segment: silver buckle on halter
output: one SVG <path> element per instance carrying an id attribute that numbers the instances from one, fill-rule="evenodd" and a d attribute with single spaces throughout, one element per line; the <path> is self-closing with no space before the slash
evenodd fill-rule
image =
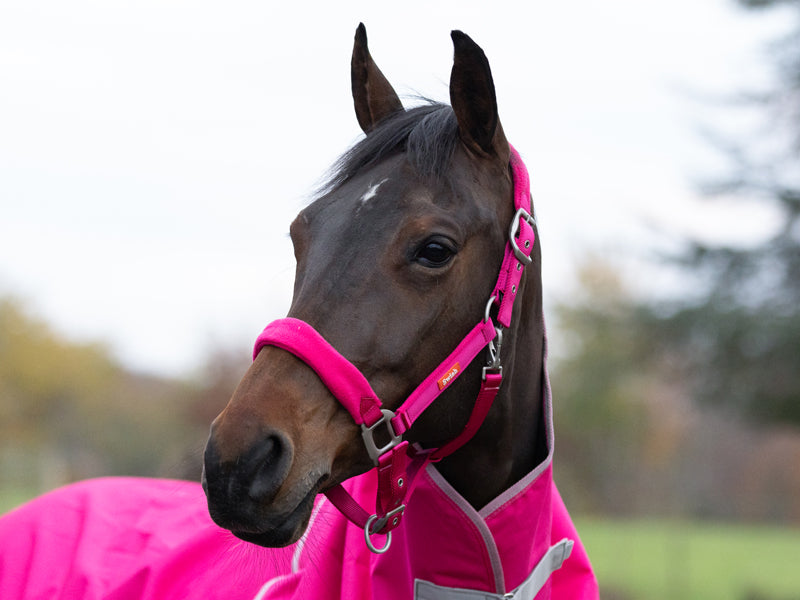
<path id="1" fill-rule="evenodd" d="M 372 425 L 361 424 L 362 432 L 362 437 L 368 454 L 377 467 L 379 457 L 401 443 L 402 441 L 402 435 L 397 435 L 394 430 L 391 421 L 395 416 L 395 413 L 387 409 L 381 409 L 382 417 Z M 389 437 L 389 442 L 382 447 L 378 447 L 374 439 L 374 430 L 384 423 Z"/>
<path id="2" fill-rule="evenodd" d="M 527 223 L 533 227 L 536 227 L 536 219 L 524 208 L 520 207 L 516 212 L 512 220 L 509 230 L 509 241 L 516 258 L 526 266 L 532 263 L 532 258 L 522 252 L 517 243 L 516 237 L 519 232 L 520 224 L 520 219 L 524 219 Z"/>

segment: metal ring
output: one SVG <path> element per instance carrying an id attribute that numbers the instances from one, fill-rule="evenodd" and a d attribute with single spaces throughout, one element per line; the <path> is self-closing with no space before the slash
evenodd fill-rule
<path id="1" fill-rule="evenodd" d="M 373 514 L 367 521 L 364 530 L 365 543 L 370 551 L 376 554 L 383 554 L 388 550 L 391 544 L 391 532 L 386 533 L 386 542 L 384 546 L 380 548 L 373 545 L 371 541 L 371 525 L 378 519 L 377 514 Z"/>
<path id="2" fill-rule="evenodd" d="M 483 322 L 485 323 L 489 320 L 491 308 L 497 297 L 498 296 L 495 295 L 491 296 L 486 305 L 484 318 Z"/>

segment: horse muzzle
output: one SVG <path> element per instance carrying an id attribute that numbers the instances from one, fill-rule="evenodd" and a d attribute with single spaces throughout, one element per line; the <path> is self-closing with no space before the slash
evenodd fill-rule
<path id="1" fill-rule="evenodd" d="M 294 542 L 304 529 L 320 486 L 328 477 L 327 473 L 316 475 L 310 474 L 288 494 L 283 492 L 293 464 L 294 451 L 291 441 L 282 433 L 275 431 L 266 432 L 247 450 L 232 460 L 223 460 L 213 429 L 205 450 L 204 461 L 203 486 L 207 496 L 210 515 L 217 524 L 247 541 L 270 547 L 283 546 Z"/>
<path id="2" fill-rule="evenodd" d="M 253 363 L 228 404 L 212 425 L 204 456 L 203 486 L 206 493 L 210 515 L 217 524 L 243 539 L 263 546 L 278 547 L 293 543 L 301 536 L 308 523 L 316 496 L 337 477 L 344 478 L 355 473 L 338 474 L 339 455 L 344 454 L 346 465 L 355 461 L 349 456 L 359 433 L 349 416 L 310 369 L 295 357 L 277 348 L 267 348 Z"/>

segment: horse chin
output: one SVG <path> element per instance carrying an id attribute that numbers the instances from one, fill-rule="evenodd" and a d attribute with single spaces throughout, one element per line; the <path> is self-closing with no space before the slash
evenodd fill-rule
<path id="1" fill-rule="evenodd" d="M 299 533 L 293 530 L 287 533 L 282 531 L 273 530 L 265 533 L 249 533 L 232 531 L 233 535 L 246 542 L 267 548 L 277 548 L 287 546 L 297 541 L 302 536 L 302 529 Z"/>
<path id="2" fill-rule="evenodd" d="M 323 481 L 327 477 L 323 477 L 313 486 L 292 511 L 288 514 L 264 516 L 256 520 L 255 526 L 240 529 L 234 526 L 229 528 L 235 536 L 247 542 L 266 547 L 283 547 L 295 543 L 303 534 L 307 528 L 313 508 L 315 499 Z"/>
<path id="3" fill-rule="evenodd" d="M 296 515 L 293 513 L 286 521 L 259 532 L 230 530 L 233 535 L 242 540 L 262 547 L 273 548 L 284 547 L 292 544 L 299 540 L 307 528 L 313 504 L 301 514 Z"/>

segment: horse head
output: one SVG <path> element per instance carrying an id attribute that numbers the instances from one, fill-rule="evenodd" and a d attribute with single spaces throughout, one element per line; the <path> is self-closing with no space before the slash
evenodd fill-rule
<path id="1" fill-rule="evenodd" d="M 370 55 L 363 24 L 357 30 L 351 64 L 352 87 L 356 116 L 366 136 L 341 158 L 321 195 L 297 215 L 290 229 L 297 265 L 293 297 L 288 316 L 306 322 L 363 374 L 386 408 L 395 409 L 461 341 L 474 324 L 484 317 L 504 255 L 508 225 L 514 215 L 512 175 L 509 166 L 511 150 L 499 123 L 493 78 L 484 52 L 464 33 L 453 31 L 454 61 L 450 81 L 450 105 L 430 103 L 407 110 Z M 309 365 L 284 349 L 270 345 L 260 349 L 224 411 L 214 421 L 205 454 L 204 483 L 213 520 L 244 539 L 269 547 L 294 543 L 305 530 L 316 495 L 373 467 L 353 418 Z M 539 411 L 516 408 L 511 398 L 526 386 L 541 386 L 542 337 L 538 242 L 529 273 L 520 288 L 521 305 L 503 341 L 506 378 L 497 401 L 475 439 L 438 465 L 443 474 L 474 505 L 487 501 L 534 462 Z M 472 362 L 408 430 L 406 440 L 436 449 L 459 434 L 469 418 L 484 364 L 481 360 Z"/>

